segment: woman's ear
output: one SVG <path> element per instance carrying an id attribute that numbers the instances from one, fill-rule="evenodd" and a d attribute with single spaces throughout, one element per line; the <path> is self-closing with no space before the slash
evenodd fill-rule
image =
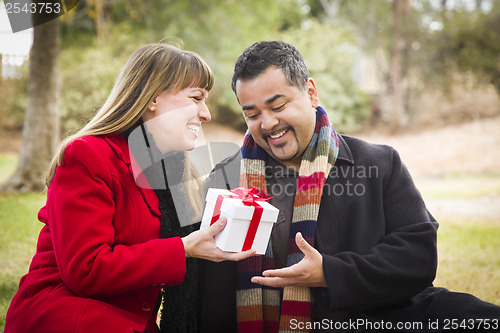
<path id="1" fill-rule="evenodd" d="M 157 105 L 156 98 L 148 104 L 147 108 L 143 114 L 142 117 L 143 121 L 145 122 L 155 117 L 156 112 L 155 112 L 157 109 Z"/>
<path id="2" fill-rule="evenodd" d="M 308 94 L 310 98 L 312 107 L 315 108 L 319 105 L 319 101 L 318 94 L 314 80 L 311 78 L 309 78 L 306 84 L 306 91 Z"/>
<path id="3" fill-rule="evenodd" d="M 154 98 L 150 103 L 148 107 L 149 110 L 154 112 L 155 110 L 156 112 L 157 104 L 157 98 Z"/>

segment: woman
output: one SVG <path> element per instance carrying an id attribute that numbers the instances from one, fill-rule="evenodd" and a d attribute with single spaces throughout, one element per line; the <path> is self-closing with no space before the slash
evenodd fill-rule
<path id="1" fill-rule="evenodd" d="M 213 236 L 224 228 L 225 221 L 221 220 L 210 228 L 193 232 L 183 237 L 160 238 L 160 229 L 165 229 L 167 235 L 180 228 L 172 207 L 168 190 L 157 190 L 163 199 L 159 201 L 157 193 L 149 187 L 136 185 L 135 157 L 129 153 L 127 138 L 134 129 L 140 126 L 150 131 L 158 148 L 164 153 L 173 150 L 192 150 L 201 121 L 210 121 L 210 113 L 204 101 L 213 84 L 213 75 L 207 64 L 196 54 L 163 44 L 153 44 L 142 47 L 133 54 L 122 70 L 106 103 L 87 125 L 77 133 L 64 141 L 53 161 L 47 179 L 47 202 L 37 216 L 45 224 L 40 233 L 36 252 L 28 272 L 21 280 L 20 285 L 7 313 L 5 332 L 154 332 L 159 330 L 155 322 L 161 288 L 181 284 L 186 274 L 186 258 L 195 257 L 214 261 L 243 259 L 253 255 L 253 251 L 231 254 L 220 251 L 214 244 Z M 172 129 L 158 127 L 163 117 L 168 118 Z M 170 297 L 163 305 L 178 304 Z M 169 138 L 169 130 L 174 132 Z"/>

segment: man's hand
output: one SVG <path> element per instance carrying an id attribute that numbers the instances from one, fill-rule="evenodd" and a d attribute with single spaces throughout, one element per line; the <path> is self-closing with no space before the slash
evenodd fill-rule
<path id="1" fill-rule="evenodd" d="M 326 283 L 324 277 L 322 265 L 323 259 L 321 254 L 303 238 L 300 232 L 296 234 L 295 241 L 298 247 L 305 256 L 301 261 L 291 266 L 281 269 L 267 270 L 262 273 L 262 277 L 256 276 L 252 277 L 251 282 L 273 287 L 297 286 L 310 287 L 326 287 Z"/>

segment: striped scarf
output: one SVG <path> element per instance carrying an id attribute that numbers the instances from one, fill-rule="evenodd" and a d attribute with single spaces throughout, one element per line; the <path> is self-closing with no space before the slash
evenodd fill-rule
<path id="1" fill-rule="evenodd" d="M 252 276 L 258 276 L 265 270 L 274 268 L 271 240 L 263 257 L 253 257 L 237 263 L 237 320 L 239 333 L 272 332 L 281 332 L 290 331 L 290 323 L 293 318 L 298 322 L 308 322 L 312 320 L 312 299 L 309 287 L 298 287 L 292 286 L 284 288 L 282 301 L 279 289 L 253 284 L 250 280 Z M 324 109 L 318 106 L 316 113 L 316 124 L 313 136 L 308 146 L 304 152 L 299 170 L 299 177 L 295 196 L 287 263 L 288 267 L 299 262 L 304 256 L 294 242 L 296 232 L 300 232 L 309 244 L 313 245 L 318 214 L 323 188 L 329 172 L 336 160 L 339 149 L 339 142 L 337 134 L 332 126 Z M 266 197 L 265 166 L 266 152 L 256 144 L 248 131 L 243 142 L 240 181 L 240 186 L 249 187 L 255 187 L 257 195 Z"/>

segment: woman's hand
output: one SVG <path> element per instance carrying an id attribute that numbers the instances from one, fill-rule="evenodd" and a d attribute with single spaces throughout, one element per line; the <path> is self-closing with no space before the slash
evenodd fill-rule
<path id="1" fill-rule="evenodd" d="M 194 257 L 208 260 L 216 262 L 227 260 L 238 261 L 249 257 L 255 255 L 256 251 L 252 249 L 246 251 L 234 253 L 225 252 L 221 250 L 215 245 L 214 236 L 218 233 L 223 230 L 226 225 L 226 218 L 222 218 L 209 227 L 201 230 L 196 231 L 182 238 L 184 245 L 186 257 Z"/>

